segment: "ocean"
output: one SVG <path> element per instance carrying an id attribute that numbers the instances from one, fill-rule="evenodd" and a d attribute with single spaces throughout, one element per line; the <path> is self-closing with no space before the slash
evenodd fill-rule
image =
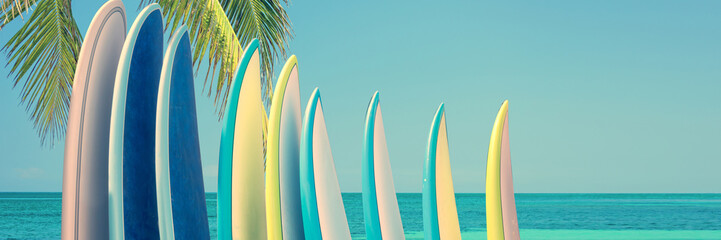
<path id="1" fill-rule="evenodd" d="M 721 194 L 516 194 L 518 220 L 522 239 L 713 239 L 721 239 Z M 0 239 L 60 239 L 61 208 L 61 193 L 0 193 Z M 464 239 L 486 239 L 485 226 L 485 194 L 457 194 L 456 199 L 461 230 Z M 423 239 L 423 234 L 421 193 L 400 193 L 398 198 L 403 224 L 407 239 Z M 343 197 L 350 229 L 353 239 L 365 239 L 361 193 L 344 193 Z M 211 239 L 216 239 L 216 193 L 207 193 L 207 204 L 211 234 Z"/>

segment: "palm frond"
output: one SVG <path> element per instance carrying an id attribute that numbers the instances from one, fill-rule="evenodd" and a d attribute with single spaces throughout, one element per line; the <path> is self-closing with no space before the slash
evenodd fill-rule
<path id="1" fill-rule="evenodd" d="M 157 0 L 166 18 L 166 27 L 172 32 L 182 23 L 187 25 L 191 41 L 194 46 L 193 63 L 197 70 L 201 66 L 198 62 L 204 58 L 206 53 L 208 54 L 208 63 L 210 67 L 206 73 L 204 88 L 210 97 L 215 92 L 214 98 L 218 113 L 222 115 L 225 104 L 225 99 L 229 91 L 228 87 L 242 52 L 241 44 L 237 40 L 235 33 L 224 12 L 217 0 L 187 0 L 183 1 L 169 0 Z M 141 6 L 152 2 L 143 0 Z M 217 80 L 213 80 L 217 71 Z"/>
<path id="2" fill-rule="evenodd" d="M 0 0 L 0 14 L 3 14 L 0 17 L 1 22 L 0 25 L 0 30 L 7 24 L 19 16 L 23 19 L 22 14 L 24 12 L 29 12 L 30 6 L 34 5 L 38 0 Z"/>
<path id="3" fill-rule="evenodd" d="M 235 30 L 238 34 L 240 43 L 246 43 L 250 41 L 254 38 L 258 38 L 260 43 L 261 65 L 264 82 L 263 83 L 263 91 L 265 103 L 268 104 L 272 94 L 272 78 L 274 71 L 275 62 L 279 58 L 284 61 L 287 56 L 286 51 L 288 41 L 292 38 L 292 27 L 286 11 L 279 0 L 245 0 L 241 1 L 233 0 L 219 0 Z M 284 1 L 286 5 L 289 3 Z"/>
<path id="4" fill-rule="evenodd" d="M 24 24 L 2 48 L 7 54 L 8 61 L 7 65 L 10 69 L 10 75 L 13 79 L 15 87 L 21 83 L 21 102 L 30 114 L 43 145 L 48 144 L 53 145 L 57 139 L 61 138 L 65 132 L 70 97 L 77 57 L 83 40 L 73 17 L 70 1 L 58 0 L 40 0 L 30 17 Z M 22 6 L 29 6 L 30 1 L 25 1 Z"/>
<path id="5" fill-rule="evenodd" d="M 198 68 L 197 62 L 207 58 L 210 67 L 206 73 L 204 88 L 208 95 L 213 97 L 216 105 L 216 111 L 221 119 L 230 85 L 244 46 L 254 38 L 258 38 L 260 42 L 261 63 L 263 79 L 263 95 L 265 104 L 269 104 L 272 93 L 272 81 L 273 69 L 276 59 L 280 56 L 285 57 L 288 39 L 292 33 L 288 17 L 279 0 L 187 0 L 183 1 L 165 0 L 141 0 L 141 7 L 151 2 L 156 2 L 161 6 L 166 17 L 166 25 L 173 31 L 181 23 L 185 23 L 188 27 L 194 48 L 193 63 Z"/>

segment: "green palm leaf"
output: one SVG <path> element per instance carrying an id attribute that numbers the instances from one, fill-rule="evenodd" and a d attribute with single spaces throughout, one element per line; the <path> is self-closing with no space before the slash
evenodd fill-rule
<path id="1" fill-rule="evenodd" d="M 191 40 L 194 46 L 194 64 L 206 57 L 210 67 L 206 75 L 204 87 L 207 91 L 208 96 L 213 96 L 218 114 L 222 118 L 229 89 L 239 58 L 242 52 L 242 48 L 254 38 L 258 38 L 260 42 L 261 63 L 263 78 L 263 88 L 264 102 L 269 105 L 272 92 L 272 83 L 271 79 L 275 62 L 278 57 L 285 57 L 287 44 L 292 32 L 289 19 L 280 1 L 276 0 L 187 0 L 183 1 L 167 0 L 156 0 L 161 5 L 168 26 L 172 32 L 182 21 L 189 27 Z M 153 0 L 142 0 L 141 7 Z"/>
<path id="2" fill-rule="evenodd" d="M 52 146 L 65 132 L 72 84 L 77 58 L 82 42 L 82 37 L 74 20 L 69 0 L 0 0 L 0 29 L 18 17 L 22 17 L 24 12 L 33 12 L 24 24 L 2 48 L 7 55 L 10 74 L 15 87 L 21 85 L 21 102 L 29 113 L 43 145 L 48 144 Z M 264 102 L 269 105 L 272 91 L 271 78 L 276 59 L 285 56 L 287 43 L 292 33 L 290 22 L 280 0 L 242 0 L 238 1 L 224 0 L 157 0 L 162 7 L 167 20 L 168 27 L 174 30 L 182 22 L 189 26 L 191 38 L 194 48 L 193 63 L 206 59 L 211 67 L 206 74 L 205 85 L 208 95 L 214 97 L 217 112 L 221 118 L 232 78 L 244 45 L 254 38 L 258 38 L 261 43 L 261 62 L 263 70 Z M 141 0 L 141 6 L 150 0 Z M 30 11 L 31 6 L 35 6 L 34 10 Z"/>
<path id="3" fill-rule="evenodd" d="M 272 78 L 274 71 L 275 62 L 279 57 L 284 60 L 286 57 L 286 50 L 287 44 L 292 35 L 291 23 L 285 10 L 279 0 L 248 0 L 242 1 L 224 0 L 220 0 L 221 4 L 225 10 L 229 20 L 233 24 L 234 30 L 238 33 L 239 41 L 243 43 L 249 42 L 254 38 L 258 38 L 260 42 L 261 64 L 264 76 L 264 99 L 268 105 L 272 94 Z M 284 1 L 286 5 L 289 2 Z"/>
<path id="4" fill-rule="evenodd" d="M 15 18 L 19 16 L 22 18 L 22 11 L 28 12 L 30 6 L 34 5 L 38 0 L 2 0 L 0 3 L 0 12 L 3 16 L 0 16 L 0 20 L 3 20 L 0 24 L 0 30 L 8 23 L 15 19 Z"/>
<path id="5" fill-rule="evenodd" d="M 2 48 L 7 54 L 8 64 L 15 88 L 18 84 L 22 85 L 21 92 L 21 102 L 29 112 L 43 144 L 53 145 L 57 139 L 61 138 L 65 133 L 66 124 L 70 97 L 77 57 L 82 42 L 82 38 L 72 14 L 70 1 L 58 0 L 40 0 L 25 23 Z M 2 5 L 6 21 L 11 20 L 18 16 L 22 11 L 26 11 L 36 1 L 3 1 Z M 14 10 L 8 11 L 11 5 Z"/>

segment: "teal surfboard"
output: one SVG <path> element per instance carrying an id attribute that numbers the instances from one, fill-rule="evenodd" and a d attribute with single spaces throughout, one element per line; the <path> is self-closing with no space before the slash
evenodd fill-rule
<path id="1" fill-rule="evenodd" d="M 369 104 L 366 116 L 364 140 L 362 174 L 363 207 L 366 233 L 367 239 L 405 239 L 399 210 L 393 180 L 386 141 L 382 115 L 381 113 L 379 92 L 375 92 Z"/>
<path id="2" fill-rule="evenodd" d="M 156 120 L 155 157 L 158 216 L 158 222 L 160 238 L 169 240 L 178 239 L 201 240 L 210 238 L 202 173 L 201 158 L 199 144 L 193 78 L 192 54 L 188 32 L 186 26 L 182 26 L 175 31 L 171 38 L 166 52 L 164 56 L 158 92 Z"/>

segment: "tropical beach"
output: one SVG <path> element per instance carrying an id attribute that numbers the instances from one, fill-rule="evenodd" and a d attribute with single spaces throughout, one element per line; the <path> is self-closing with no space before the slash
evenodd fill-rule
<path id="1" fill-rule="evenodd" d="M 567 1 L 508 3 L 475 2 L 431 3 L 372 2 L 190 1 L 187 6 L 173 1 L 7 1 L 0 4 L 5 14 L 0 30 L 4 82 L 0 88 L 0 145 L 0 239 L 176 239 L 721 239 L 721 179 L 716 170 L 721 168 L 721 110 L 718 106 L 721 72 L 717 2 L 579 2 Z"/>

